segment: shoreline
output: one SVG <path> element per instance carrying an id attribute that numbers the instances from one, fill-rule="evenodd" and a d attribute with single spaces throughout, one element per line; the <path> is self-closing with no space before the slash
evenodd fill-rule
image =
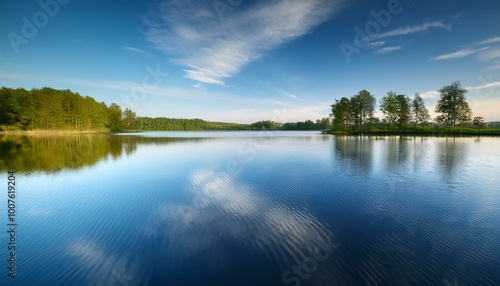
<path id="1" fill-rule="evenodd" d="M 3 130 L 5 131 L 0 131 L 0 135 L 23 135 L 27 136 L 46 135 L 71 135 L 92 134 L 112 134 L 113 132 L 102 130 L 87 130 L 83 131 L 71 130 L 9 130 L 7 131 Z"/>
<path id="2" fill-rule="evenodd" d="M 316 131 L 326 135 L 347 136 L 402 136 L 413 137 L 417 136 L 436 137 L 490 137 L 500 136 L 500 129 L 483 129 L 481 132 L 469 130 L 423 130 L 419 131 L 413 130 L 396 131 L 382 130 L 375 130 L 362 132 L 358 131 L 346 131 L 324 130 L 264 130 L 266 131 L 295 132 L 293 131 Z M 114 132 L 107 130 L 84 130 L 80 131 L 76 130 L 39 130 L 7 130 L 0 131 L 0 136 L 20 136 L 65 135 L 113 135 L 148 132 L 187 132 L 224 131 L 229 132 L 240 131 L 242 130 L 192 130 L 186 131 L 182 130 L 162 131 L 140 131 L 136 130 L 120 132 Z M 251 132 L 262 132 L 263 130 L 244 130 Z"/>
<path id="3" fill-rule="evenodd" d="M 485 129 L 480 132 L 476 131 L 462 130 L 430 130 L 416 131 L 414 130 L 398 131 L 378 130 L 361 132 L 359 131 L 351 132 L 353 131 L 341 131 L 329 130 L 323 133 L 326 134 L 334 135 L 353 136 L 406 136 L 413 137 L 417 136 L 434 137 L 485 137 L 483 136 L 490 137 L 500 136 L 500 129 Z"/>

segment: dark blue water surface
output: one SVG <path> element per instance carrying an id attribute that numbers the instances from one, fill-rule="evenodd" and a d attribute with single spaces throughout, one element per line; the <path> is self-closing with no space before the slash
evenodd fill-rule
<path id="1" fill-rule="evenodd" d="M 3 285 L 373 285 L 500 285 L 500 138 L 372 137 L 338 137 L 311 132 L 174 132 L 116 135 L 95 135 L 44 137 L 4 137 L 0 144 L 0 204 L 0 280 Z M 17 196 L 16 201 L 16 279 L 8 278 L 7 179 L 9 170 L 16 171 Z"/>

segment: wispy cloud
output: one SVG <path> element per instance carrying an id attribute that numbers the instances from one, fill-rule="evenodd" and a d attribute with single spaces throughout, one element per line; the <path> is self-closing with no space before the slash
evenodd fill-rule
<path id="1" fill-rule="evenodd" d="M 447 60 L 461 58 L 466 57 L 473 54 L 479 51 L 471 48 L 467 48 L 458 51 L 446 54 L 441 55 L 430 59 L 431 61 L 440 60 Z"/>
<path id="2" fill-rule="evenodd" d="M 486 50 L 478 55 L 478 58 L 483 61 L 489 62 L 495 59 L 500 58 L 500 46 L 494 48 Z"/>
<path id="3" fill-rule="evenodd" d="M 307 1 L 289 1 L 285 0 L 271 1 L 261 1 L 249 7 L 236 7 L 231 11 L 227 11 L 223 21 L 219 18 L 212 1 L 170 1 L 164 0 L 159 7 L 159 12 L 150 15 L 146 21 L 149 27 L 146 33 L 148 39 L 155 47 L 174 58 L 174 62 L 185 67 L 185 77 L 204 83 L 224 85 L 224 80 L 233 76 L 249 63 L 263 56 L 265 52 L 310 32 L 312 28 L 331 17 L 334 12 L 339 9 L 340 1 L 311 0 Z"/>
<path id="4" fill-rule="evenodd" d="M 371 38 L 373 39 L 379 39 L 392 37 L 406 35 L 413 34 L 426 31 L 432 29 L 445 29 L 450 30 L 453 23 L 445 23 L 444 19 L 441 20 L 433 21 L 432 22 L 426 21 L 421 24 L 417 25 L 409 25 L 392 30 L 385 33 L 382 33 Z"/>
<path id="5" fill-rule="evenodd" d="M 154 57 L 154 55 L 152 54 L 137 48 L 126 46 L 124 47 L 123 48 L 123 49 L 145 56 L 150 57 Z"/>
<path id="6" fill-rule="evenodd" d="M 500 43 L 500 37 L 491 37 L 491 38 L 483 40 L 478 42 L 478 44 L 483 45 L 496 43 Z"/>
<path id="7" fill-rule="evenodd" d="M 294 99 L 297 99 L 297 96 L 289 93 L 285 91 L 281 90 L 279 92 L 284 95 Z"/>
<path id="8" fill-rule="evenodd" d="M 475 55 L 479 59 L 483 61 L 489 62 L 495 59 L 500 58 L 500 46 L 493 44 L 500 43 L 500 37 L 492 37 L 487 39 L 471 44 L 467 47 L 451 53 L 441 55 L 430 59 L 431 61 L 438 60 L 449 60 L 467 57 L 468 56 Z M 494 67 L 489 69 L 495 69 Z"/>
<path id="9" fill-rule="evenodd" d="M 487 89 L 488 90 L 493 90 L 499 87 L 500 87 L 500 81 L 496 81 L 496 82 L 485 83 L 485 84 L 478 86 L 471 86 L 464 88 L 468 91 L 472 91 L 483 90 Z"/>
<path id="10" fill-rule="evenodd" d="M 368 43 L 369 46 L 374 48 L 382 46 L 387 42 L 384 41 L 376 41 Z"/>
<path id="11" fill-rule="evenodd" d="M 390 46 L 379 49 L 373 53 L 377 54 L 384 54 L 399 50 L 400 50 L 404 47 L 400 46 Z"/>

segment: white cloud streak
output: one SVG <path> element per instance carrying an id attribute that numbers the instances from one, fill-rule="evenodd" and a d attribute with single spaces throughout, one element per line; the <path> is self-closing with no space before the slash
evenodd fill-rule
<path id="1" fill-rule="evenodd" d="M 384 54 L 392 52 L 399 50 L 400 50 L 404 47 L 400 46 L 387 46 L 389 47 L 385 47 L 374 52 L 376 54 Z"/>
<path id="2" fill-rule="evenodd" d="M 466 48 L 452 53 L 441 55 L 431 59 L 429 60 L 447 60 L 461 58 L 466 57 L 476 52 L 476 50 L 470 48 Z"/>
<path id="3" fill-rule="evenodd" d="M 468 91 L 486 90 L 490 90 L 490 91 L 495 89 L 498 87 L 500 87 L 500 81 L 495 81 L 497 82 L 492 82 L 488 83 L 478 86 L 471 86 L 464 88 Z"/>
<path id="4" fill-rule="evenodd" d="M 500 43 L 500 37 L 491 37 L 493 38 L 486 39 L 482 41 L 479 41 L 478 44 L 483 45 L 491 44 L 496 43 Z"/>
<path id="5" fill-rule="evenodd" d="M 483 55 L 485 51 L 489 50 L 489 47 L 485 47 L 477 49 L 469 48 L 462 49 L 458 51 L 447 54 L 441 55 L 430 59 L 431 61 L 440 60 L 448 60 L 461 58 L 476 54 L 479 54 L 479 58 Z"/>
<path id="6" fill-rule="evenodd" d="M 466 57 L 471 55 L 475 55 L 479 59 L 486 62 L 489 62 L 495 59 L 500 58 L 500 46 L 495 46 L 494 44 L 492 48 L 490 44 L 500 43 L 500 37 L 493 37 L 477 42 L 471 47 L 466 48 L 450 53 L 441 55 L 430 59 L 431 61 L 438 60 L 449 60 L 461 58 Z M 496 69 L 494 66 L 489 68 L 490 71 Z M 474 46 L 482 46 L 484 47 L 474 48 Z M 485 45 L 490 45 L 490 46 L 483 46 Z"/>
<path id="7" fill-rule="evenodd" d="M 291 98 L 295 99 L 299 98 L 297 96 L 289 93 L 285 91 L 279 91 L 280 93 L 286 96 Z"/>
<path id="8" fill-rule="evenodd" d="M 489 62 L 495 59 L 500 58 L 500 46 L 490 49 L 486 50 L 478 55 L 479 59 L 486 62 Z"/>
<path id="9" fill-rule="evenodd" d="M 331 17 L 334 12 L 338 10 L 340 1 L 334 1 L 312 0 L 308 1 L 294 0 L 262 1 L 250 7 L 236 6 L 225 12 L 223 20 L 219 18 L 212 1 L 163 1 L 157 13 L 150 15 L 146 21 L 149 27 L 146 33 L 148 40 L 157 48 L 173 58 L 175 63 L 185 67 L 185 77 L 199 82 L 224 85 L 224 80 L 233 76 L 249 63 L 262 57 L 266 52 L 305 34 L 310 32 L 312 28 Z"/>
<path id="10" fill-rule="evenodd" d="M 368 43 L 369 46 L 374 48 L 382 46 L 387 42 L 384 41 L 376 41 Z"/>
<path id="11" fill-rule="evenodd" d="M 406 35 L 413 34 L 426 31 L 430 29 L 444 29 L 451 30 L 451 24 L 446 24 L 443 19 L 437 21 L 429 22 L 425 22 L 419 25 L 409 25 L 395 29 L 391 31 L 374 36 L 372 39 L 379 39 L 392 37 Z"/>

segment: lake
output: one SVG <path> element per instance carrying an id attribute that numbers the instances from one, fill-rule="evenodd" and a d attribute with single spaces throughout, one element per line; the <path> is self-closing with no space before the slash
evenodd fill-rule
<path id="1" fill-rule="evenodd" d="M 367 285 L 500 285 L 500 138 L 402 137 L 358 137 L 323 135 L 318 132 L 158 132 L 114 135 L 39 136 L 35 137 L 3 136 L 0 141 L 0 282 L 4 285 Z M 11 208 L 15 214 L 15 278 L 10 278 L 8 241 L 12 241 L 9 223 Z M 15 179 L 15 206 L 8 207 L 8 183 Z M 9 176 L 8 171 L 15 171 L 15 177 Z"/>

